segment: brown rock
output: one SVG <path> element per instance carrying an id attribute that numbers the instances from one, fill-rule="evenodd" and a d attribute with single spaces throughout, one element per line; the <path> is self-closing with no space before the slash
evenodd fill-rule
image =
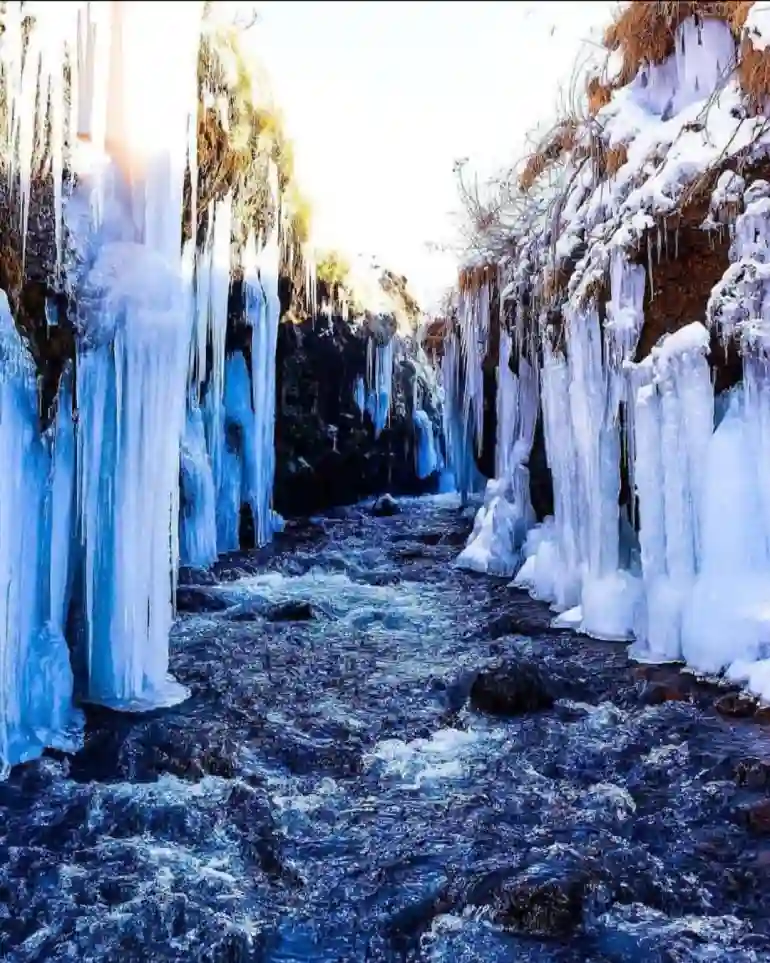
<path id="1" fill-rule="evenodd" d="M 736 765 L 734 777 L 737 784 L 751 788 L 764 788 L 770 785 L 770 760 L 764 759 L 747 758 L 739 761 Z"/>
<path id="2" fill-rule="evenodd" d="M 714 706 L 717 712 L 726 717 L 733 718 L 749 718 L 755 715 L 757 708 L 756 700 L 742 693 L 734 692 L 725 695 L 719 698 L 715 701 Z"/>
<path id="3" fill-rule="evenodd" d="M 757 802 L 748 804 L 740 808 L 738 812 L 739 821 L 751 832 L 760 835 L 770 835 L 770 798 L 765 798 Z"/>

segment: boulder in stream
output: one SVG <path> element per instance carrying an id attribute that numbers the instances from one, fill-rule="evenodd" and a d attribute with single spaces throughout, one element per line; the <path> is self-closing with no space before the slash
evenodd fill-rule
<path id="1" fill-rule="evenodd" d="M 534 662 L 522 659 L 507 660 L 493 668 L 479 673 L 470 689 L 470 702 L 474 709 L 496 716 L 515 716 L 550 709 L 554 704 L 556 697 L 552 684 Z"/>

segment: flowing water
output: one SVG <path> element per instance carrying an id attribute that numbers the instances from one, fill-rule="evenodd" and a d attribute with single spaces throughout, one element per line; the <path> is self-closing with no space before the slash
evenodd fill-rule
<path id="1" fill-rule="evenodd" d="M 91 713 L 86 748 L 73 759 L 54 756 L 18 769 L 0 788 L 0 958 L 9 961 L 268 961 L 497 963 L 501 961 L 665 961 L 770 960 L 770 838 L 760 805 L 770 785 L 770 738 L 755 724 L 723 720 L 712 710 L 713 695 L 696 690 L 672 701 L 627 665 L 624 648 L 551 632 L 547 610 L 493 579 L 463 573 L 450 566 L 471 524 L 450 498 L 403 501 L 400 515 L 377 519 L 362 505 L 291 528 L 271 551 L 220 562 L 215 583 L 182 585 L 171 669 L 194 693 L 185 705 L 147 718 Z M 522 654 L 536 661 L 561 696 L 552 708 L 502 720 L 471 709 L 468 695 L 477 673 Z"/>

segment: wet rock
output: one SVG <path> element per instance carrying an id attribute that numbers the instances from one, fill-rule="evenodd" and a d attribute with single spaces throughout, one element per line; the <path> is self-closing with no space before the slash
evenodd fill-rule
<path id="1" fill-rule="evenodd" d="M 736 784 L 750 788 L 764 788 L 770 786 L 770 760 L 765 759 L 763 760 L 750 758 L 741 760 L 735 765 L 734 774 Z"/>
<path id="2" fill-rule="evenodd" d="M 401 509 L 397 501 L 391 495 L 386 493 L 378 498 L 375 502 L 372 508 L 372 514 L 376 517 L 390 517 L 400 513 Z"/>
<path id="3" fill-rule="evenodd" d="M 718 960 L 722 963 L 745 963 L 758 958 L 739 948 L 738 944 L 747 934 L 747 927 L 734 917 L 692 917 L 670 918 L 661 912 L 639 904 L 616 906 L 599 918 L 594 927 L 598 948 L 612 963 L 695 963 L 699 960 Z"/>
<path id="4" fill-rule="evenodd" d="M 757 706 L 756 700 L 742 693 L 734 692 L 725 695 L 717 699 L 714 703 L 714 707 L 719 714 L 729 718 L 751 718 L 755 713 Z"/>
<path id="5" fill-rule="evenodd" d="M 486 636 L 492 640 L 511 635 L 519 635 L 536 636 L 545 632 L 551 633 L 551 616 L 549 612 L 537 611 L 528 612 L 520 608 L 516 611 L 500 613 L 488 622 L 485 629 Z"/>
<path id="6" fill-rule="evenodd" d="M 746 827 L 750 832 L 759 835 L 766 835 L 770 834 L 770 797 L 756 802 L 749 803 L 740 807 L 737 811 L 737 816 L 739 823 Z"/>
<path id="7" fill-rule="evenodd" d="M 525 659 L 509 660 L 491 670 L 479 673 L 470 689 L 470 700 L 473 709 L 497 716 L 514 716 L 549 709 L 555 704 L 555 694 L 549 681 L 537 665 Z"/>
<path id="8" fill-rule="evenodd" d="M 661 705 L 666 702 L 683 701 L 692 701 L 692 684 L 680 675 L 676 675 L 665 681 L 647 681 L 643 683 L 639 695 L 639 700 L 642 705 Z"/>
<path id="9" fill-rule="evenodd" d="M 296 874 L 284 865 L 278 831 L 267 799 L 263 792 L 243 783 L 236 783 L 232 788 L 226 804 L 227 821 L 237 829 L 240 849 L 242 854 L 247 860 L 256 864 L 268 876 L 280 878 L 293 883 L 300 882 Z"/>
<path id="10" fill-rule="evenodd" d="M 266 610 L 265 615 L 267 620 L 273 622 L 306 621 L 316 618 L 316 614 L 314 609 L 310 602 L 299 600 L 291 600 L 272 605 Z"/>
<path id="11" fill-rule="evenodd" d="M 590 873 L 576 866 L 565 866 L 558 869 L 546 861 L 491 884 L 486 880 L 480 888 L 485 890 L 483 902 L 488 908 L 493 921 L 509 930 L 533 936 L 546 937 L 566 937 L 580 928 L 582 924 L 584 903 L 591 883 Z M 470 900 L 477 905 L 480 895 L 478 888 Z"/>
<path id="12" fill-rule="evenodd" d="M 217 579 L 214 573 L 209 569 L 184 566 L 180 566 L 177 581 L 178 586 L 209 586 L 217 584 Z"/>
<path id="13" fill-rule="evenodd" d="M 176 596 L 177 611 L 198 614 L 202 613 L 224 611 L 228 606 L 227 602 L 216 592 L 200 586 L 178 586 Z"/>

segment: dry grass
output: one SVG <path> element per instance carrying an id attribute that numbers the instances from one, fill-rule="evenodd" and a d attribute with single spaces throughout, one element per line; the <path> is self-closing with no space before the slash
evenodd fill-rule
<path id="1" fill-rule="evenodd" d="M 626 145 L 620 144 L 615 147 L 609 149 L 605 151 L 605 172 L 608 177 L 614 176 L 623 165 L 627 163 L 628 159 L 628 151 Z"/>
<path id="2" fill-rule="evenodd" d="M 518 187 L 525 192 L 529 191 L 546 171 L 559 161 L 563 156 L 575 148 L 580 123 L 576 117 L 568 117 L 557 124 L 541 142 L 535 151 L 527 159 L 518 179 Z"/>
<path id="3" fill-rule="evenodd" d="M 497 264 L 487 264 L 474 267 L 461 269 L 459 276 L 458 286 L 461 293 L 473 293 L 479 290 L 485 283 L 496 284 L 497 280 Z"/>
<path id="4" fill-rule="evenodd" d="M 601 108 L 605 106 L 610 102 L 613 90 L 611 86 L 605 84 L 597 77 L 591 77 L 588 82 L 586 88 L 586 92 L 588 112 L 590 116 L 595 116 Z"/>
<path id="5" fill-rule="evenodd" d="M 748 101 L 750 109 L 757 114 L 762 113 L 767 99 L 770 94 L 770 51 L 766 49 L 762 50 L 755 49 L 749 37 L 744 36 L 741 46 L 737 72 L 740 85 Z"/>

